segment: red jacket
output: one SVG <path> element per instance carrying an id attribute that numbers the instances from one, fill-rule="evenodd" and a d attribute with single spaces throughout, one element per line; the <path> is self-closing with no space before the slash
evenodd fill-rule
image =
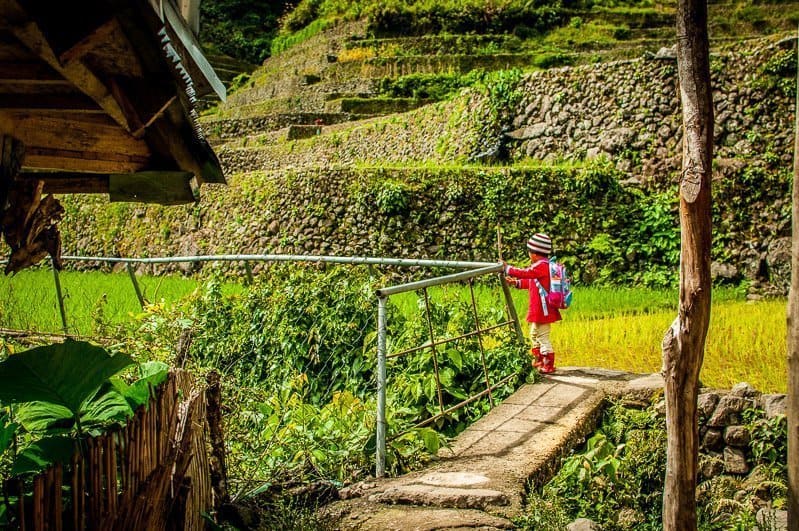
<path id="1" fill-rule="evenodd" d="M 548 314 L 544 315 L 543 307 L 541 297 L 536 280 L 540 283 L 543 288 L 548 292 L 550 287 L 549 264 L 544 259 L 533 264 L 526 268 L 519 268 L 508 266 L 506 270 L 507 275 L 516 278 L 515 287 L 529 290 L 529 310 L 526 318 L 527 322 L 541 324 L 553 323 L 562 319 L 558 309 L 547 307 Z"/>

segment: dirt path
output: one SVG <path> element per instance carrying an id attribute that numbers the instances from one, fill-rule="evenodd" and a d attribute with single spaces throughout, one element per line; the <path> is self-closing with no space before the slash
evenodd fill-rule
<path id="1" fill-rule="evenodd" d="M 520 514 L 528 481 L 540 484 L 548 480 L 564 455 L 583 442 L 585 436 L 595 429 L 606 398 L 620 395 L 647 401 L 663 384 L 660 375 L 639 375 L 598 369 L 576 368 L 560 368 L 556 373 L 535 384 L 527 384 L 456 438 L 450 447 L 439 451 L 440 461 L 431 467 L 399 477 L 370 481 L 350 489 L 348 499 L 337 502 L 328 508 L 329 513 L 338 518 L 340 529 L 385 531 L 392 530 L 513 529 L 512 519 Z"/>

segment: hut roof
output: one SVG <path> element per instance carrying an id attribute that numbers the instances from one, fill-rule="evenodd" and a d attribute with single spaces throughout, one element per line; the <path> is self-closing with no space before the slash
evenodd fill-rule
<path id="1" fill-rule="evenodd" d="M 224 100 L 225 89 L 206 60 L 179 9 L 169 0 L 0 0 L 0 133 L 14 137 L 24 144 L 24 156 L 17 180 L 31 179 L 44 181 L 43 193 L 110 193 L 111 199 L 175 204 L 195 201 L 200 182 L 224 183 L 220 163 L 196 124 L 195 99 L 214 91 Z"/>
<path id="2" fill-rule="evenodd" d="M 107 193 L 112 201 L 125 201 L 176 204 L 196 202 L 200 183 L 225 183 L 219 161 L 199 130 L 195 100 L 214 91 L 223 100 L 226 91 L 201 52 L 190 25 L 196 26 L 199 0 L 180 0 L 181 8 L 170 0 L 0 0 L 0 228 L 12 252 L 5 272 L 18 271 L 50 254 L 60 268 L 60 237 L 56 225 L 64 210 L 52 194 Z"/>

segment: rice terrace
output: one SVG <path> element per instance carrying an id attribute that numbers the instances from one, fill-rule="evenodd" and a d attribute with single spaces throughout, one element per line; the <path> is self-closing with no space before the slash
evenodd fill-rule
<path id="1" fill-rule="evenodd" d="M 798 289 L 799 186 L 796 175 L 799 4 L 788 0 L 460 0 L 300 0 L 292 3 L 245 0 L 84 0 L 69 2 L 0 1 L 0 217 L 5 275 L 0 278 L 0 529 L 436 530 L 799 530 L 799 320 Z"/>

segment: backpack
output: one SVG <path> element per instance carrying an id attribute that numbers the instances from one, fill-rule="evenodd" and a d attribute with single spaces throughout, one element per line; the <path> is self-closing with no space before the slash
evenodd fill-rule
<path id="1" fill-rule="evenodd" d="M 541 304 L 545 315 L 548 315 L 547 307 L 560 310 L 568 309 L 572 303 L 573 295 L 571 288 L 571 280 L 565 266 L 553 257 L 547 261 L 549 266 L 550 280 L 550 289 L 548 293 L 539 282 L 535 280 L 543 303 L 545 301 L 546 305 Z"/>
<path id="2" fill-rule="evenodd" d="M 561 309 L 568 309 L 572 302 L 573 294 L 571 290 L 571 280 L 564 264 L 557 262 L 555 256 L 549 260 L 550 276 L 550 290 L 547 296 L 547 302 L 550 307 Z"/>

